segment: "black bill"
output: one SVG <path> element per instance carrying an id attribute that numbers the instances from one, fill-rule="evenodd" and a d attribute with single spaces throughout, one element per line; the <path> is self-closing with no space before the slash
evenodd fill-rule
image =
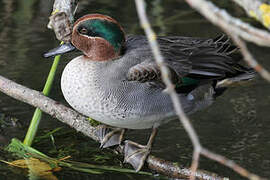
<path id="1" fill-rule="evenodd" d="M 46 58 L 59 55 L 62 54 L 72 51 L 76 49 L 71 43 L 64 43 L 57 47 L 44 54 L 43 56 Z"/>

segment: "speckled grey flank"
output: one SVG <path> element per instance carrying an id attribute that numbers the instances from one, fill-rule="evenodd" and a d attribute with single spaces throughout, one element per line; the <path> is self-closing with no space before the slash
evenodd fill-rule
<path id="1" fill-rule="evenodd" d="M 131 81 L 126 81 L 126 74 L 129 68 L 138 63 L 138 58 L 136 54 L 131 52 L 127 58 L 123 57 L 117 60 L 105 62 L 99 62 L 86 60 L 83 56 L 78 57 L 72 60 L 66 67 L 62 75 L 61 84 L 62 91 L 67 102 L 77 111 L 96 120 L 109 125 L 118 127 L 134 129 L 141 129 L 150 128 L 155 124 L 160 124 L 176 117 L 170 98 L 161 88 L 156 88 L 152 87 L 146 83 L 142 83 Z M 194 108 L 194 104 L 193 100 L 184 95 L 178 95 L 184 105 L 185 103 L 184 110 L 189 113 Z"/>

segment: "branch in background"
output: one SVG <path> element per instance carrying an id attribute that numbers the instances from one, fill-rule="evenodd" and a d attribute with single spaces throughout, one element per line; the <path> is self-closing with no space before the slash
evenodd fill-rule
<path id="1" fill-rule="evenodd" d="M 162 77 L 162 79 L 166 86 L 167 91 L 171 98 L 176 112 L 181 122 L 188 134 L 192 142 L 194 150 L 193 153 L 193 162 L 192 160 L 190 179 L 195 179 L 195 175 L 198 167 L 200 154 L 201 154 L 224 165 L 229 167 L 239 174 L 250 179 L 257 179 L 263 179 L 256 175 L 251 173 L 245 169 L 233 162 L 220 155 L 218 155 L 204 148 L 200 143 L 197 135 L 194 129 L 191 124 L 189 119 L 184 112 L 177 94 L 174 89 L 174 85 L 172 83 L 169 78 L 169 69 L 165 66 L 163 58 L 159 49 L 159 46 L 156 40 L 156 36 L 154 32 L 151 27 L 145 11 L 145 0 L 135 0 L 136 4 L 137 11 L 141 25 L 144 30 L 148 40 L 157 64 L 160 66 Z M 194 0 L 193 2 L 198 6 L 198 1 Z M 205 9 L 201 5 L 200 8 Z M 189 2 L 192 0 L 186 0 Z M 200 1 L 206 3 L 208 2 Z M 204 10 L 199 9 L 202 11 Z"/>
<path id="2" fill-rule="evenodd" d="M 270 29 L 270 8 L 269 1 L 265 0 L 232 0 L 235 2 L 244 9 L 249 16 L 254 18 L 263 24 L 266 28 Z"/>
<path id="3" fill-rule="evenodd" d="M 237 18 L 233 17 L 224 10 L 219 8 L 211 2 L 210 1 L 202 0 L 185 0 L 188 4 L 199 12 L 212 23 L 222 28 L 222 29 L 226 29 L 230 28 L 230 31 L 237 35 L 246 40 L 254 43 L 261 46 L 266 46 L 270 47 L 270 33 L 267 31 L 256 28 L 244 22 Z"/>
<path id="4" fill-rule="evenodd" d="M 235 18 L 231 16 L 224 10 L 219 9 L 219 8 L 209 1 L 203 0 L 186 0 L 187 3 L 192 7 L 198 11 L 211 22 L 216 25 L 223 29 L 226 32 L 233 37 L 237 36 L 242 38 L 245 40 L 250 41 L 258 45 L 269 46 L 270 46 L 270 33 L 266 31 L 255 28 L 245 23 L 239 19 Z M 270 82 L 270 73 L 265 69 L 249 54 L 244 53 L 244 58 L 250 66 L 256 70 L 260 75 L 268 81 Z M 237 46 L 238 45 L 242 48 L 245 48 L 242 43 L 238 44 L 240 41 L 235 41 Z M 248 50 L 244 51 L 243 49 L 240 51 L 244 52 L 249 51 Z"/>
<path id="5" fill-rule="evenodd" d="M 43 111 L 55 118 L 68 125 L 80 132 L 96 141 L 100 141 L 95 131 L 99 130 L 100 126 L 94 127 L 89 122 L 86 117 L 78 113 L 72 109 L 65 106 L 43 95 L 41 92 L 33 90 L 18 84 L 1 76 L 0 77 L 0 91 L 18 100 L 39 108 Z M 170 177 L 177 178 L 186 178 L 190 176 L 191 170 L 187 168 L 181 167 L 175 163 L 166 161 L 156 157 L 149 155 L 146 161 L 149 169 L 156 171 L 158 173 L 166 175 Z M 200 180 L 224 180 L 225 178 L 213 173 L 201 170 L 198 170 L 194 176 Z M 119 153 L 123 154 L 123 147 L 119 146 L 118 151 Z"/>
<path id="6" fill-rule="evenodd" d="M 70 41 L 72 30 L 71 24 L 72 24 L 74 19 L 73 18 L 77 7 L 78 1 L 79 0 L 55 0 L 53 7 L 53 10 L 49 19 L 50 19 L 49 23 L 48 23 L 47 27 L 54 30 L 56 37 L 59 41 L 63 41 L 66 42 Z"/>

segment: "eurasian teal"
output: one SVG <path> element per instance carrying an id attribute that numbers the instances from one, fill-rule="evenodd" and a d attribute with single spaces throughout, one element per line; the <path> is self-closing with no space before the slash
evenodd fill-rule
<path id="1" fill-rule="evenodd" d="M 160 67 L 155 62 L 152 53 L 145 36 L 137 35 L 133 35 L 125 36 L 123 29 L 116 20 L 110 17 L 99 14 L 91 14 L 79 18 L 74 24 L 71 43 L 84 54 L 74 59 L 66 66 L 62 75 L 61 86 L 63 94 L 67 102 L 76 110 L 81 113 L 105 124 L 111 126 L 118 128 L 107 134 L 102 137 L 102 146 L 105 147 L 121 143 L 123 132 L 119 128 L 134 129 L 141 129 L 154 128 L 147 146 L 143 146 L 129 141 L 125 141 L 125 161 L 131 163 L 136 170 L 140 170 L 143 165 L 146 158 L 150 151 L 157 127 L 164 123 L 177 118 L 169 95 L 165 91 L 165 86 L 161 79 Z M 227 78 L 242 77 L 238 80 L 248 80 L 254 76 L 250 76 L 253 71 L 239 64 L 240 57 L 234 52 L 238 49 L 229 43 L 228 38 L 223 35 L 213 39 L 173 36 L 159 37 L 157 38 L 160 48 L 162 54 L 170 71 L 170 78 L 175 85 L 175 89 L 182 104 L 184 111 L 189 114 L 211 104 L 214 98 L 224 90 L 216 87 L 216 83 Z M 74 49 L 70 44 L 65 44 L 60 47 L 44 55 L 47 57 L 65 53 Z"/>

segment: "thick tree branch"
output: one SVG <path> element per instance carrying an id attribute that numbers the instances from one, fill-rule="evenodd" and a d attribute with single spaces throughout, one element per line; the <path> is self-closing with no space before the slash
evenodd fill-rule
<path id="1" fill-rule="evenodd" d="M 84 135 L 88 136 L 97 141 L 98 141 L 98 137 L 94 135 L 95 128 L 90 125 L 89 122 L 86 117 L 79 114 L 75 111 L 43 95 L 41 92 L 33 90 L 18 84 L 1 76 L 0 77 L 0 91 L 18 100 L 39 108 L 44 112 L 50 115 L 55 118 L 59 119 L 62 122 L 72 127 L 78 131 L 83 133 Z"/>
<path id="2" fill-rule="evenodd" d="M 0 77 L 0 91 L 18 100 L 39 108 L 43 111 L 55 118 L 68 125 L 80 132 L 96 141 L 100 141 L 98 137 L 95 132 L 100 128 L 100 126 L 94 127 L 90 124 L 86 117 L 78 113 L 72 109 L 65 106 L 43 95 L 41 92 L 33 90 L 16 83 L 1 76 Z M 149 168 L 159 173 L 175 178 L 186 178 L 190 176 L 191 170 L 187 168 L 181 167 L 175 163 L 166 161 L 156 157 L 150 155 L 146 161 Z M 206 171 L 198 170 L 195 175 L 195 177 L 201 180 L 220 180 L 224 178 L 212 173 Z M 119 146 L 118 152 L 123 153 L 123 147 Z"/>

